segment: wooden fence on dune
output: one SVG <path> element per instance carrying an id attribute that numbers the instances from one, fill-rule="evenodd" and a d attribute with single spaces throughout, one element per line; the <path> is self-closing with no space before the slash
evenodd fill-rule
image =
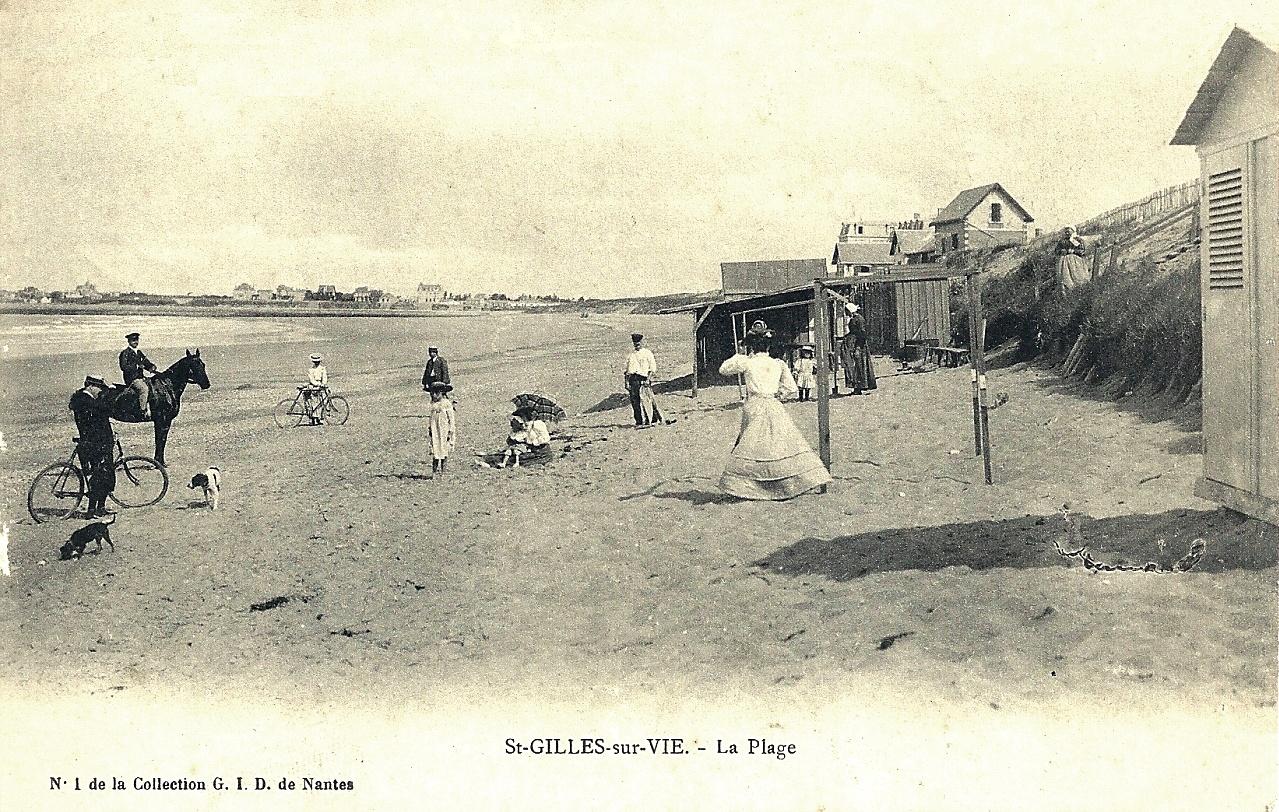
<path id="1" fill-rule="evenodd" d="M 1200 191 L 1198 181 L 1188 181 L 1155 192 L 1140 200 L 1117 207 L 1092 218 L 1076 226 L 1080 234 L 1093 234 L 1120 225 L 1139 223 L 1159 217 L 1164 214 L 1191 206 L 1198 202 Z"/>

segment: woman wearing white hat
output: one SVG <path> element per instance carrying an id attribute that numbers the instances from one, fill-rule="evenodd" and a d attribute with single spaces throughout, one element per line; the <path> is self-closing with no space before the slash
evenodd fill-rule
<path id="1" fill-rule="evenodd" d="M 783 408 L 777 397 L 795 395 L 797 389 L 793 376 L 785 363 L 770 356 L 768 350 L 773 334 L 758 322 L 746 333 L 745 342 L 748 355 L 736 354 L 720 367 L 720 375 L 743 375 L 747 394 L 743 404 L 741 428 L 727 467 L 719 481 L 720 489 L 741 499 L 764 500 L 785 500 L 831 482 L 832 478 Z"/>
<path id="2" fill-rule="evenodd" d="M 323 424 L 323 415 L 315 415 L 312 405 L 312 400 L 319 397 L 327 388 L 327 371 L 323 364 L 323 357 L 318 354 L 312 354 L 310 358 L 312 365 L 308 372 L 308 387 L 303 391 L 305 406 L 312 425 Z"/>

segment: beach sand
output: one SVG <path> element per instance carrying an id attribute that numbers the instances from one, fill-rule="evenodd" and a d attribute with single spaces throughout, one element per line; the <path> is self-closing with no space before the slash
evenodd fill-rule
<path id="1" fill-rule="evenodd" d="M 444 477 L 431 479 L 420 378 L 424 344 L 350 330 L 325 350 L 335 388 L 352 402 L 346 426 L 276 428 L 270 410 L 300 376 L 311 343 L 208 352 L 213 389 L 189 391 L 170 440 L 171 492 L 159 506 L 120 514 L 114 551 L 62 563 L 56 550 L 76 523 L 31 524 L 22 502 L 31 474 L 70 446 L 65 400 L 78 357 L 63 358 L 57 386 L 7 379 L 3 494 L 12 576 L 0 580 L 2 693 L 12 700 L 0 732 L 29 743 L 0 772 L 17 797 L 49 802 L 52 770 L 129 775 L 152 763 L 180 773 L 275 775 L 319 768 L 359 775 L 366 794 L 323 802 L 367 807 L 423 792 L 443 807 L 580 806 L 605 799 L 622 808 L 800 808 L 951 809 L 1259 809 L 1275 796 L 1276 529 L 1223 511 L 1190 495 L 1201 466 L 1199 435 L 1083 395 L 1042 369 L 1019 367 L 992 372 L 992 386 L 1011 399 L 991 414 L 995 486 L 985 486 L 973 446 L 967 369 L 899 376 L 880 358 L 878 392 L 832 401 L 833 486 L 785 503 L 742 503 L 719 495 L 715 485 L 739 426 L 736 387 L 658 393 L 672 425 L 635 431 L 620 386 L 631 329 L 645 331 L 666 379 L 689 372 L 689 318 L 512 316 L 508 345 L 446 354 L 457 386 L 459 446 Z M 524 388 L 553 392 L 569 412 L 552 465 L 515 471 L 476 467 L 473 454 L 501 448 L 509 397 Z M 508 756 L 505 739 L 684 736 L 694 755 L 642 760 Z M 1094 557 L 1107 561 L 1171 563 L 1202 537 L 1208 553 L 1189 574 L 1090 573 L 1054 553 L 1061 504 L 1071 503 Z M 789 758 L 713 756 L 719 741 L 762 737 L 799 745 Z M 185 482 L 210 464 L 223 470 L 222 509 L 209 514 Z M 129 757 L 68 745 L 87 730 L 116 740 Z M 785 406 L 815 444 L 816 403 Z M 150 454 L 149 431 L 124 427 L 128 448 Z M 280 596 L 289 600 L 264 612 L 250 607 Z M 139 801 L 103 795 L 105 806 Z"/>

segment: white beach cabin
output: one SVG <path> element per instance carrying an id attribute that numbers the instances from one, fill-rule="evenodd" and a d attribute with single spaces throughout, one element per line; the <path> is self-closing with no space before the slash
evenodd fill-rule
<path id="1" fill-rule="evenodd" d="M 1197 494 L 1247 514 L 1279 525 L 1279 49 L 1273 39 L 1235 27 L 1229 35 L 1170 143 L 1195 146 L 1200 159 L 1203 358 L 1202 399 L 1205 472 L 1196 489 Z"/>

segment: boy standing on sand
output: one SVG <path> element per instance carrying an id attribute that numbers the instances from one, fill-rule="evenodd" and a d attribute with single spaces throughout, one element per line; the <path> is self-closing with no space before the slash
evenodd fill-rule
<path id="1" fill-rule="evenodd" d="M 424 391 L 430 391 L 432 384 L 437 383 L 449 384 L 451 388 L 451 381 L 447 361 L 439 355 L 439 349 L 431 345 L 428 349 L 428 358 L 425 364 L 422 379 L 422 386 Z"/>

